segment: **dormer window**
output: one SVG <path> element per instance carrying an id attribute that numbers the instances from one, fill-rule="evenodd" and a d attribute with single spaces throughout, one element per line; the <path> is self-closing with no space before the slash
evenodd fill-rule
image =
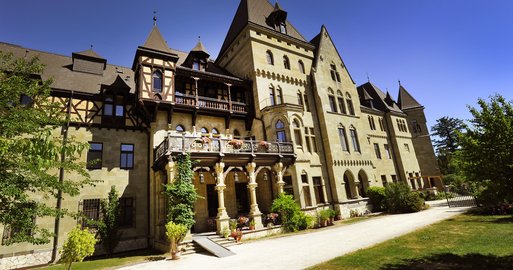
<path id="1" fill-rule="evenodd" d="M 279 24 L 279 29 L 280 33 L 287 34 L 287 30 L 285 22 L 283 22 Z"/>
<path id="2" fill-rule="evenodd" d="M 155 72 L 154 71 L 152 76 L 153 80 L 153 92 L 160 93 L 162 93 L 162 84 L 163 80 L 162 79 L 162 75 L 161 71 L 157 70 Z"/>
<path id="3" fill-rule="evenodd" d="M 119 126 L 123 126 L 125 121 L 124 114 L 124 100 L 123 96 L 117 96 L 107 95 L 104 100 L 103 111 L 102 124 L 108 125 Z"/>
<path id="4" fill-rule="evenodd" d="M 198 60 L 193 60 L 193 66 L 192 66 L 194 70 L 200 70 L 200 64 Z"/>

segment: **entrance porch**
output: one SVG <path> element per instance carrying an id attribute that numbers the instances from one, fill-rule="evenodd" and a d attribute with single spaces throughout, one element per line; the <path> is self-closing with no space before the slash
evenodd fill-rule
<path id="1" fill-rule="evenodd" d="M 283 174 L 287 167 L 294 163 L 296 158 L 291 143 L 253 141 L 255 140 L 237 140 L 220 137 L 202 137 L 183 134 L 168 133 L 163 141 L 155 150 L 155 156 L 153 168 L 160 176 L 154 179 L 157 185 L 172 181 L 176 172 L 173 158 L 179 154 L 190 153 L 191 159 L 196 162 L 193 167 L 194 173 L 193 182 L 201 198 L 195 203 L 195 215 L 196 223 L 192 229 L 195 233 L 211 231 L 215 231 L 219 234 L 225 227 L 229 229 L 229 220 L 243 215 L 254 220 L 256 229 L 262 228 L 262 213 L 269 213 L 273 199 L 282 192 L 284 187 Z M 152 194 L 159 210 L 156 211 L 154 226 L 157 240 L 164 237 L 165 205 L 165 200 L 157 187 L 155 194 Z"/>

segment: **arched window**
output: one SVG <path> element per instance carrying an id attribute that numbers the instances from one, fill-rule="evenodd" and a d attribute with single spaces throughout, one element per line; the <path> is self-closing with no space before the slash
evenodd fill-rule
<path id="1" fill-rule="evenodd" d="M 303 144 L 302 141 L 301 130 L 301 126 L 300 122 L 296 119 L 294 119 L 292 123 L 294 132 L 294 139 L 296 143 L 296 145 L 302 148 Z"/>
<path id="2" fill-rule="evenodd" d="M 283 56 L 283 61 L 284 67 L 285 69 L 289 69 L 290 71 L 290 62 L 288 57 L 287 56 Z"/>
<path id="3" fill-rule="evenodd" d="M 278 120 L 275 125 L 277 141 L 282 142 L 286 142 L 287 138 L 286 140 L 285 126 L 284 123 L 280 120 Z"/>
<path id="4" fill-rule="evenodd" d="M 234 138 L 239 139 L 240 139 L 241 136 L 239 131 L 236 129 L 233 131 L 233 134 Z"/>
<path id="5" fill-rule="evenodd" d="M 334 94 L 332 89 L 330 87 L 328 90 L 329 97 L 329 101 L 331 112 L 337 113 L 337 106 Z"/>
<path id="6" fill-rule="evenodd" d="M 346 96 L 347 108 L 350 115 L 355 115 L 354 107 L 352 102 L 351 97 L 348 92 L 347 94 L 346 92 Z"/>
<path id="7" fill-rule="evenodd" d="M 219 134 L 219 132 L 216 128 L 212 128 L 211 133 L 214 134 Z"/>
<path id="8" fill-rule="evenodd" d="M 184 132 L 185 130 L 185 128 L 181 125 L 177 125 L 175 129 L 177 132 Z"/>
<path id="9" fill-rule="evenodd" d="M 305 69 L 304 64 L 300 59 L 298 62 L 299 71 L 304 74 L 305 74 Z"/>
<path id="10" fill-rule="evenodd" d="M 341 113 L 345 114 L 347 113 L 346 108 L 344 101 L 343 95 L 341 91 L 339 89 L 337 92 L 337 97 L 338 103 L 340 110 Z"/>
<path id="11" fill-rule="evenodd" d="M 344 151 L 349 152 L 349 150 L 347 138 L 346 131 L 345 127 L 343 125 L 339 125 L 338 128 L 339 137 L 343 152 Z"/>
<path id="12" fill-rule="evenodd" d="M 162 79 L 162 75 L 161 71 L 157 70 L 155 71 L 154 71 L 152 76 L 153 80 L 153 92 L 160 93 L 162 93 L 162 83 L 163 83 Z"/>
<path id="13" fill-rule="evenodd" d="M 275 86 L 271 85 L 269 87 L 270 104 L 272 106 L 274 106 L 276 104 L 275 100 L 274 87 Z"/>
<path id="14" fill-rule="evenodd" d="M 207 128 L 203 127 L 201 129 L 201 133 L 204 134 L 208 134 L 209 132 Z"/>
<path id="15" fill-rule="evenodd" d="M 361 152 L 360 149 L 359 140 L 358 142 L 358 137 L 356 129 L 352 126 L 351 126 L 350 130 L 350 134 L 353 146 L 354 151 L 357 152 Z"/>
<path id="16" fill-rule="evenodd" d="M 354 197 L 352 193 L 352 189 L 351 187 L 353 183 L 352 182 L 349 177 L 347 172 L 346 172 L 343 177 L 344 181 L 344 186 L 346 194 L 347 199 L 353 199 Z"/>
<path id="17" fill-rule="evenodd" d="M 267 64 L 268 63 L 270 65 L 274 65 L 274 60 L 273 55 L 271 51 L 266 51 Z"/>

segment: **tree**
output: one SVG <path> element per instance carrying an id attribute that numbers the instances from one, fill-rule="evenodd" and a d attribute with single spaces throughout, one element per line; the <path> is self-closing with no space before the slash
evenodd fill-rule
<path id="1" fill-rule="evenodd" d="M 49 230 L 38 226 L 35 218 L 53 216 L 62 216 L 70 213 L 65 209 L 56 209 L 54 205 L 47 205 L 46 202 L 55 203 L 50 198 L 56 198 L 60 195 L 76 196 L 83 185 L 92 183 L 84 165 L 76 162 L 80 153 L 87 147 L 87 143 L 79 143 L 70 137 L 65 144 L 64 137 L 59 132 L 66 122 L 66 114 L 62 112 L 62 107 L 49 101 L 51 80 L 41 80 L 40 75 L 44 69 L 37 58 L 27 59 L 19 58 L 15 59 L 11 54 L 0 53 L 0 222 L 11 232 L 10 237 L 4 244 L 23 242 L 38 244 L 48 243 L 52 234 Z M 58 173 L 61 168 L 66 172 L 74 172 L 82 177 L 78 180 L 61 179 Z"/>
<path id="2" fill-rule="evenodd" d="M 173 221 L 174 223 L 186 225 L 189 230 L 195 224 L 193 207 L 198 197 L 192 181 L 193 176 L 192 163 L 189 153 L 185 155 L 178 155 L 176 165 L 177 174 L 174 180 L 170 184 L 166 184 L 164 192 L 168 199 L 168 206 L 167 221 Z"/>
<path id="3" fill-rule="evenodd" d="M 94 248 L 97 241 L 93 233 L 90 233 L 87 229 L 81 230 L 79 226 L 78 226 L 68 233 L 67 239 L 62 248 L 61 253 L 61 261 L 68 264 L 68 270 L 70 269 L 73 262 L 81 262 L 85 257 L 90 256 L 94 253 Z"/>
<path id="4" fill-rule="evenodd" d="M 460 164 L 467 178 L 478 183 L 485 188 L 485 196 L 491 200 L 489 203 L 499 203 L 505 201 L 513 201 L 513 102 L 507 102 L 501 95 L 492 96 L 489 103 L 482 99 L 478 100 L 478 108 L 469 107 L 473 117 L 471 120 L 472 125 L 468 126 L 460 136 L 459 141 L 461 148 L 459 152 Z"/>
<path id="5" fill-rule="evenodd" d="M 108 195 L 108 199 L 101 200 L 101 207 L 102 215 L 100 220 L 96 222 L 98 229 L 97 233 L 100 239 L 100 242 L 104 248 L 105 252 L 109 255 L 111 255 L 118 244 L 121 237 L 121 233 L 119 231 L 119 195 L 114 186 L 112 186 L 110 191 Z"/>
<path id="6" fill-rule="evenodd" d="M 431 128 L 432 133 L 439 139 L 432 139 L 437 153 L 438 162 L 443 175 L 454 173 L 454 169 L 451 168 L 450 163 L 451 155 L 459 148 L 458 141 L 458 134 L 464 127 L 464 122 L 460 119 L 445 116 L 441 118 L 436 120 L 436 124 Z"/>

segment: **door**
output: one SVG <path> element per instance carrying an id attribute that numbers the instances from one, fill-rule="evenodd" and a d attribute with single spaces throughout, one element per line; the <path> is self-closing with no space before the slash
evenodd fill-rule
<path id="1" fill-rule="evenodd" d="M 239 214 L 244 213 L 248 213 L 249 211 L 249 206 L 248 191 L 247 184 L 245 183 L 235 183 L 237 206 L 237 210 Z"/>
<path id="2" fill-rule="evenodd" d="M 208 216 L 211 217 L 215 217 L 217 216 L 218 208 L 218 195 L 216 190 L 215 189 L 215 184 L 207 184 L 207 198 L 208 212 Z"/>

